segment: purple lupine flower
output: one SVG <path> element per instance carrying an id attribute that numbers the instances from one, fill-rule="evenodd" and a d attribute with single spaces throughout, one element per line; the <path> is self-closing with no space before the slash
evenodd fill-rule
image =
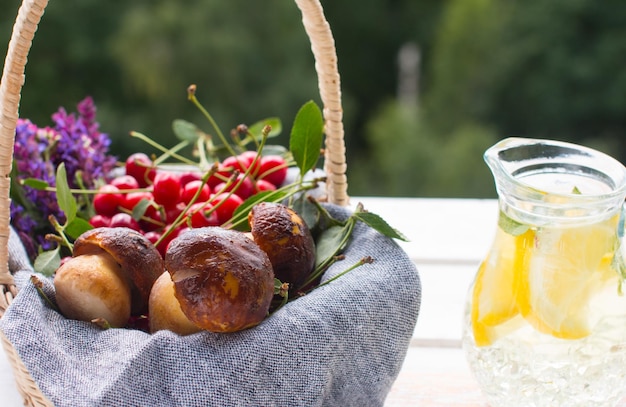
<path id="1" fill-rule="evenodd" d="M 116 161 L 115 157 L 107 155 L 111 142 L 109 136 L 99 132 L 99 125 L 95 120 L 95 106 L 92 99 L 88 97 L 78 104 L 79 117 L 69 114 L 62 108 L 56 113 L 52 117 L 59 135 L 55 148 L 57 153 L 52 157 L 54 163 L 57 167 L 61 162 L 65 162 L 69 182 L 72 187 L 77 187 L 74 177 L 77 171 L 81 171 L 82 181 L 86 186 L 93 186 L 96 179 L 106 178 L 115 165 Z"/>
<path id="2" fill-rule="evenodd" d="M 82 184 L 85 188 L 94 189 L 100 180 L 108 181 L 108 175 L 116 164 L 116 157 L 108 154 L 111 141 L 107 134 L 101 133 L 96 119 L 96 109 L 92 99 L 87 97 L 77 105 L 78 115 L 73 113 L 69 114 L 62 107 L 51 117 L 55 126 L 40 128 L 27 119 L 19 119 L 17 125 L 14 152 L 14 165 L 17 175 L 17 181 L 28 178 L 33 178 L 45 181 L 51 186 L 56 186 L 55 173 L 59 164 L 65 163 L 69 186 L 76 189 Z M 11 192 L 11 223 L 23 240 L 32 258 L 37 254 L 37 248 L 42 247 L 45 251 L 51 244 L 44 239 L 45 234 L 54 232 L 48 220 L 51 214 L 63 223 L 64 217 L 58 206 L 55 193 L 37 190 L 14 183 L 14 188 Z M 81 177 L 81 184 L 75 180 L 79 173 Z"/>

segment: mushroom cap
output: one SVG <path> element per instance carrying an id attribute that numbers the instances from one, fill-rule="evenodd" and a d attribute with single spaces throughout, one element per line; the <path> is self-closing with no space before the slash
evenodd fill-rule
<path id="1" fill-rule="evenodd" d="M 201 331 L 201 328 L 192 323 L 182 311 L 178 300 L 175 296 L 174 284 L 169 273 L 164 271 L 154 284 L 152 288 L 149 303 L 149 310 L 150 332 L 153 333 L 160 330 L 169 330 L 180 335 L 187 335 Z"/>
<path id="2" fill-rule="evenodd" d="M 114 258 L 105 252 L 97 254 L 88 254 L 72 258 L 63 264 L 57 271 L 54 278 L 57 304 L 62 314 L 67 318 L 85 321 L 92 321 L 100 318 L 105 319 L 112 327 L 122 327 L 126 325 L 129 319 L 131 310 L 131 290 L 129 281 Z"/>
<path id="3" fill-rule="evenodd" d="M 153 284 L 164 271 L 163 260 L 155 246 L 142 234 L 129 228 L 122 227 L 116 228 L 103 227 L 90 230 L 78 237 L 74 243 L 73 256 L 76 257 L 87 254 L 95 254 L 105 252 L 112 256 L 132 283 L 132 315 L 138 315 L 145 314 L 148 310 L 149 295 Z"/>
<path id="4" fill-rule="evenodd" d="M 175 294 L 185 315 L 194 323 L 203 329 L 214 332 L 232 332 L 258 325 L 267 315 L 274 294 L 274 273 L 269 259 L 266 253 L 243 233 L 218 227 L 203 227 L 186 231 L 173 240 L 168 247 L 165 258 L 166 269 L 171 274 L 175 289 Z"/>
<path id="5" fill-rule="evenodd" d="M 284 282 L 289 283 L 291 288 L 299 288 L 314 269 L 316 256 L 314 239 L 306 223 L 296 211 L 282 204 L 266 202 L 262 202 L 254 206 L 250 212 L 248 219 L 254 241 L 267 253 L 273 267 L 276 278 Z"/>

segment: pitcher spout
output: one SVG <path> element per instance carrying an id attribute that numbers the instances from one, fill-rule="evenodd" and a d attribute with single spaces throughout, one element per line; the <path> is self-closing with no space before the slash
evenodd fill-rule
<path id="1" fill-rule="evenodd" d="M 493 175 L 496 188 L 501 205 L 508 211 L 507 215 L 520 222 L 535 224 L 539 226 L 555 220 L 574 223 L 593 222 L 616 213 L 623 204 L 626 193 L 626 168 L 619 161 L 597 150 L 570 143 L 551 140 L 523 138 L 506 138 L 485 151 L 484 158 Z"/>

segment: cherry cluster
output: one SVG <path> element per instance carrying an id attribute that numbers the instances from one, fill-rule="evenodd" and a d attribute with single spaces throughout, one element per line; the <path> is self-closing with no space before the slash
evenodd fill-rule
<path id="1" fill-rule="evenodd" d="M 127 227 L 141 232 L 155 244 L 163 256 L 169 242 L 183 230 L 189 227 L 219 226 L 228 222 L 236 209 L 246 199 L 259 192 L 275 190 L 284 183 L 287 173 L 287 161 L 282 157 L 277 155 L 257 156 L 257 151 L 247 151 L 237 155 L 225 158 L 207 180 L 203 180 L 203 174 L 198 171 L 179 171 L 157 168 L 152 160 L 144 153 L 135 153 L 129 156 L 125 162 L 125 174 L 118 176 L 99 188 L 94 197 L 93 203 L 95 214 L 89 221 L 93 227 Z M 135 209 L 141 204 L 140 217 Z"/>

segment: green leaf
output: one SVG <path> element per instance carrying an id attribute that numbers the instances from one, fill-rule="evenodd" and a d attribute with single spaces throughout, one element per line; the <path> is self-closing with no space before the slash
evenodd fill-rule
<path id="1" fill-rule="evenodd" d="M 572 192 L 570 193 L 578 195 L 582 194 L 580 190 L 579 190 L 577 186 L 574 186 Z"/>
<path id="2" fill-rule="evenodd" d="M 75 217 L 73 221 L 68 224 L 67 225 L 64 230 L 64 233 L 73 239 L 75 239 L 85 232 L 94 228 L 91 225 L 88 221 L 84 219 L 79 217 Z"/>
<path id="3" fill-rule="evenodd" d="M 297 166 L 300 170 L 302 176 L 315 167 L 320 157 L 320 151 L 322 147 L 323 137 L 323 128 L 324 124 L 321 110 L 314 101 L 310 101 L 301 107 L 297 114 L 291 131 L 290 142 L 290 148 Z"/>
<path id="4" fill-rule="evenodd" d="M 529 228 L 529 226 L 516 221 L 507 216 L 504 212 L 501 211 L 498 221 L 498 226 L 505 232 L 513 236 L 518 236 L 526 232 Z"/>
<path id="5" fill-rule="evenodd" d="M 279 279 L 275 278 L 274 279 L 274 294 L 278 294 L 282 286 L 282 283 Z"/>
<path id="6" fill-rule="evenodd" d="M 57 167 L 56 176 L 56 187 L 57 201 L 60 209 L 65 213 L 66 219 L 66 224 L 70 223 L 75 219 L 77 211 L 77 205 L 75 197 L 72 194 L 68 184 L 67 175 L 64 163 L 62 163 Z"/>
<path id="7" fill-rule="evenodd" d="M 405 241 L 409 241 L 407 237 L 397 230 L 391 227 L 383 218 L 376 214 L 369 212 L 356 211 L 353 215 L 355 217 L 359 220 L 365 223 L 380 233 L 388 237 Z"/>
<path id="8" fill-rule="evenodd" d="M 22 181 L 23 185 L 24 185 L 37 190 L 45 190 L 50 186 L 48 182 L 39 179 L 31 178 L 27 178 Z"/>
<path id="9" fill-rule="evenodd" d="M 274 137 L 279 135 L 282 131 L 282 124 L 279 118 L 275 117 L 271 117 L 259 121 L 255 123 L 248 128 L 248 131 L 258 139 L 260 139 L 263 130 L 267 125 L 271 126 L 271 130 L 269 134 L 268 133 L 268 138 Z"/>
<path id="10" fill-rule="evenodd" d="M 196 125 L 190 122 L 180 119 L 175 119 L 172 124 L 172 128 L 174 133 L 179 140 L 190 142 L 191 144 L 195 143 L 200 137 L 203 133 Z"/>
<path id="11" fill-rule="evenodd" d="M 319 223 L 320 218 L 321 214 L 316 205 L 315 205 L 306 198 L 305 194 L 303 194 L 292 202 L 292 209 L 296 211 L 305 222 L 309 228 L 309 229 L 313 230 Z"/>
<path id="12" fill-rule="evenodd" d="M 274 155 L 285 156 L 288 152 L 287 148 L 281 145 L 273 144 L 266 144 L 263 148 L 262 155 L 266 156 L 267 155 Z"/>
<path id="13" fill-rule="evenodd" d="M 352 226 L 349 221 L 345 226 L 333 226 L 323 231 L 318 238 L 316 244 L 316 257 L 315 268 L 337 254 L 343 249 L 352 230 Z"/>
<path id="14" fill-rule="evenodd" d="M 25 192 L 23 186 L 19 180 L 18 181 L 19 176 L 17 170 L 17 165 L 13 165 L 11 172 L 11 179 L 10 196 L 12 201 L 24 207 L 26 211 L 33 215 L 34 219 L 41 220 L 42 216 L 39 214 L 35 204 L 31 200 L 26 198 Z M 36 180 L 31 178 L 31 180 Z"/>
<path id="15" fill-rule="evenodd" d="M 132 211 L 132 218 L 138 221 L 140 220 L 142 216 L 146 213 L 147 208 L 152 204 L 149 200 L 144 198 L 139 201 L 135 206 Z"/>
<path id="16" fill-rule="evenodd" d="M 52 276 L 57 269 L 60 265 L 61 261 L 60 254 L 60 247 L 49 251 L 45 251 L 39 254 L 35 260 L 33 265 L 35 270 L 36 271 L 47 276 Z"/>

